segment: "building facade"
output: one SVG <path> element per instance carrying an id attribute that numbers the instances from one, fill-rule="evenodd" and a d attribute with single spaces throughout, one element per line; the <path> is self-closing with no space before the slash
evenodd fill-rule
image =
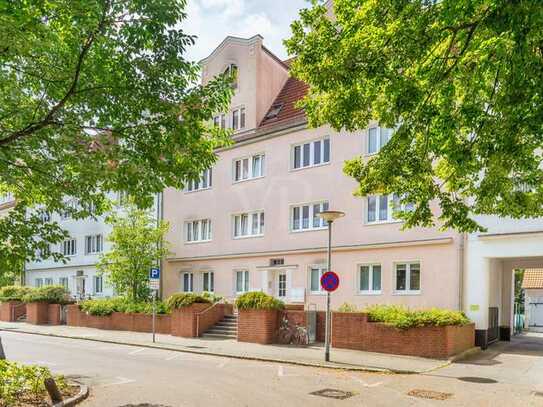
<path id="1" fill-rule="evenodd" d="M 344 162 L 360 155 L 369 157 L 386 144 L 392 132 L 373 123 L 366 129 L 357 133 L 337 132 L 328 127 L 308 128 L 305 115 L 295 104 L 306 94 L 307 86 L 289 76 L 288 61 L 282 61 L 265 48 L 259 35 L 248 39 L 228 37 L 202 63 L 203 83 L 225 71 L 236 71 L 235 93 L 229 111 L 216 114 L 215 125 L 233 128 L 235 145 L 219 151 L 217 163 L 204 174 L 199 182 L 191 182 L 184 191 L 169 189 L 164 192 L 164 218 L 171 224 L 168 239 L 172 254 L 164 263 L 164 296 L 180 291 L 212 291 L 231 300 L 246 291 L 263 291 L 291 303 L 303 304 L 308 308 L 324 309 L 325 297 L 318 280 L 326 268 L 327 226 L 317 215 L 327 209 L 341 210 L 347 215 L 333 224 L 332 269 L 340 275 L 340 288 L 332 295 L 332 305 L 336 308 L 346 302 L 362 307 L 373 304 L 401 304 L 415 308 L 430 307 L 461 309 L 463 235 L 451 231 L 440 232 L 437 228 L 418 228 L 402 231 L 402 223 L 394 219 L 393 209 L 399 201 L 393 196 L 353 197 L 357 182 L 343 173 Z"/>

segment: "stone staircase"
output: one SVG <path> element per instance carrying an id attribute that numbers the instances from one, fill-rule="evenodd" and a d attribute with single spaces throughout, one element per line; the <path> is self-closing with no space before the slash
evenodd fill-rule
<path id="1" fill-rule="evenodd" d="M 205 338 L 237 339 L 237 315 L 225 315 L 223 319 L 213 326 L 202 335 Z"/>

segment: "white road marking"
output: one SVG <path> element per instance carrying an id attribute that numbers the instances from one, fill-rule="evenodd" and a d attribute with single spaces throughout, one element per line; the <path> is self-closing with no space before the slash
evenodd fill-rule
<path id="1" fill-rule="evenodd" d="M 174 355 L 169 357 L 164 360 L 170 361 L 175 359 L 181 356 L 180 354 L 176 354 Z"/>
<path id="2" fill-rule="evenodd" d="M 116 377 L 117 381 L 107 384 L 98 387 L 108 387 L 112 386 L 121 385 L 127 384 L 135 382 L 135 380 L 130 379 L 122 377 Z"/>
<path id="3" fill-rule="evenodd" d="M 369 387 L 369 388 L 373 387 L 377 387 L 383 384 L 383 382 L 379 382 L 370 384 L 359 378 L 352 376 L 351 377 L 352 379 L 360 383 L 365 387 Z"/>
<path id="4" fill-rule="evenodd" d="M 279 365 L 278 367 L 278 371 L 277 375 L 280 377 L 283 377 L 284 375 L 284 370 L 282 365 Z"/>
<path id="5" fill-rule="evenodd" d="M 145 350 L 145 348 L 140 348 L 138 349 L 128 353 L 128 355 L 134 355 L 141 352 Z"/>

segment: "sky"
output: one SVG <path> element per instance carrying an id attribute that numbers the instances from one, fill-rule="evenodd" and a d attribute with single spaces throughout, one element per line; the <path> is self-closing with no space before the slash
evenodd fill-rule
<path id="1" fill-rule="evenodd" d="M 188 0 L 188 6 L 186 10 L 188 17 L 182 24 L 183 30 L 188 34 L 198 35 L 196 45 L 190 48 L 186 55 L 189 60 L 197 61 L 208 56 L 221 42 L 226 36 L 230 35 L 247 38 L 260 33 L 264 38 L 264 45 L 279 57 L 284 59 L 288 57 L 281 40 L 290 37 L 290 23 L 296 19 L 300 9 L 308 7 L 310 3 L 306 0 Z"/>

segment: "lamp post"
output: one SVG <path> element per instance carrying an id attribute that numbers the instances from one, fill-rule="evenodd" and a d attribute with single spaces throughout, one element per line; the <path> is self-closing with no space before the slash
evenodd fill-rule
<path id="1" fill-rule="evenodd" d="M 327 222 L 328 226 L 328 230 L 327 271 L 331 271 L 331 252 L 332 230 L 332 223 L 337 219 L 343 217 L 346 213 L 339 211 L 333 211 L 330 210 L 326 211 L 320 212 L 318 216 Z M 327 363 L 330 359 L 331 326 L 331 314 L 330 307 L 331 297 L 330 291 L 327 291 L 326 321 L 325 328 L 325 360 Z"/>

